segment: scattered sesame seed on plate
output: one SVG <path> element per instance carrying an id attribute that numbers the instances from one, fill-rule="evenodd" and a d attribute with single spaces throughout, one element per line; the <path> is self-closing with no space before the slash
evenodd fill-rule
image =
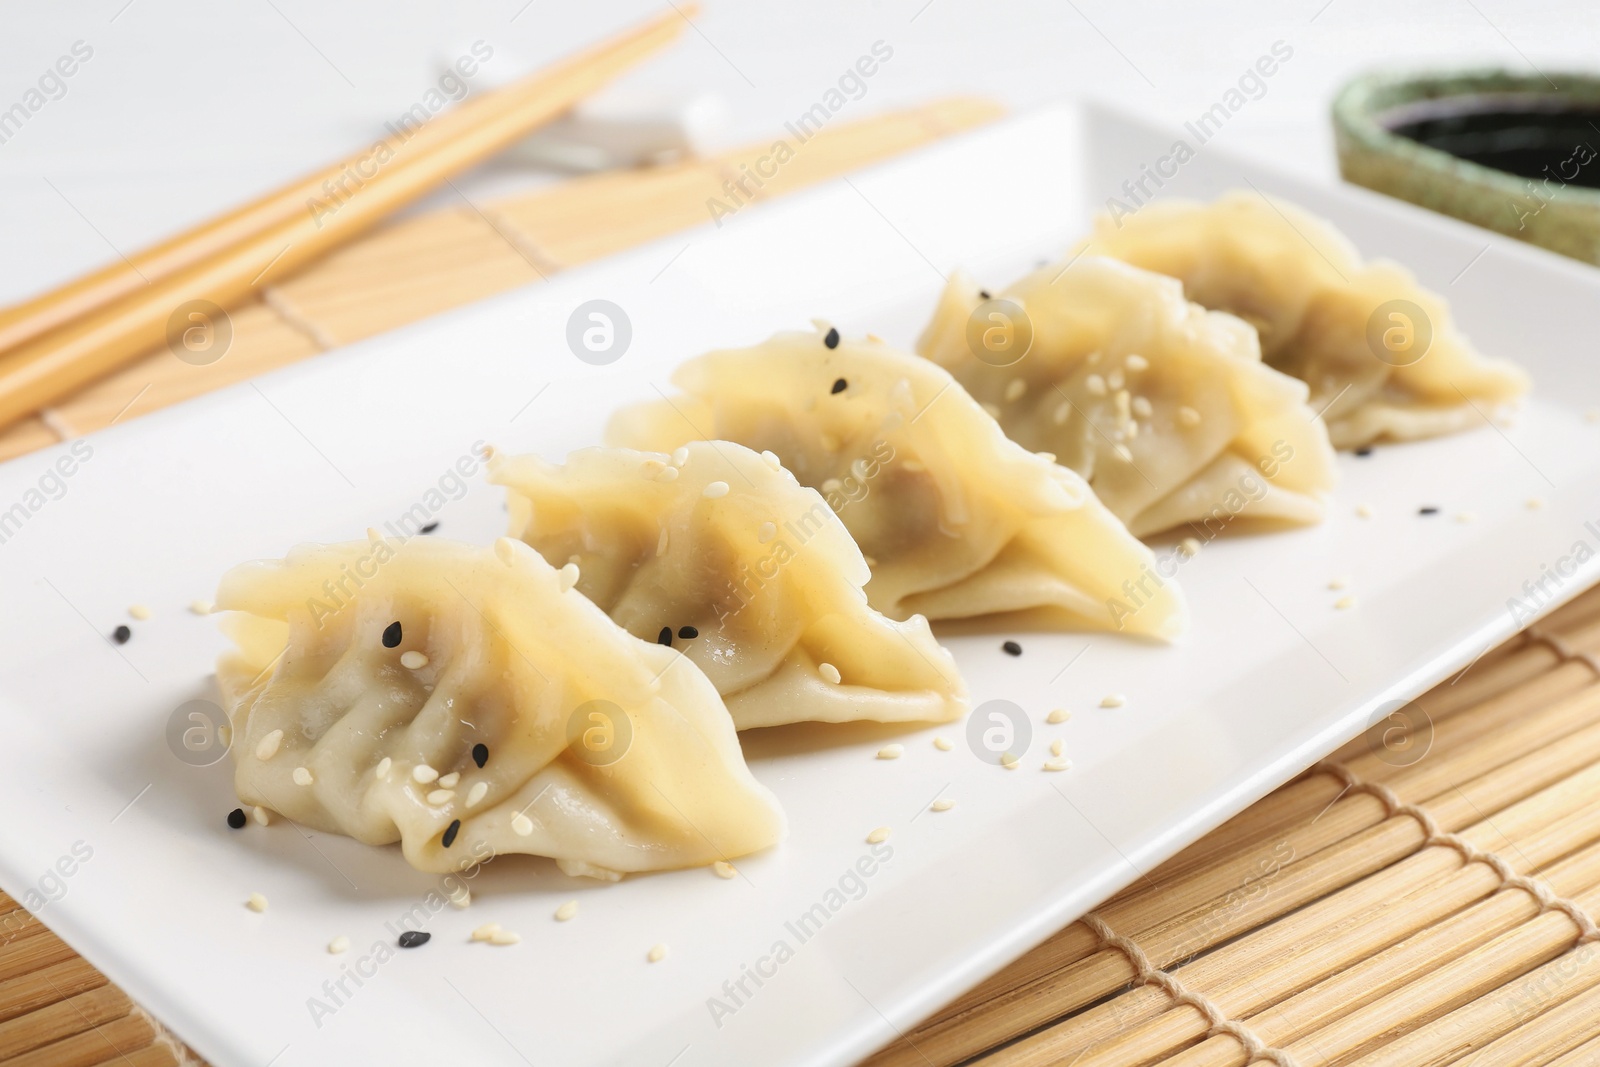
<path id="1" fill-rule="evenodd" d="M 251 816 L 254 822 L 261 826 L 265 826 L 270 825 L 272 816 L 270 810 L 262 806 L 258 805 L 252 808 Z"/>
<path id="2" fill-rule="evenodd" d="M 118 625 L 112 632 L 112 640 L 119 645 L 125 644 L 131 638 L 132 634 L 131 628 L 126 625 Z"/>
<path id="3" fill-rule="evenodd" d="M 242 829 L 246 824 L 247 819 L 245 813 L 242 808 L 236 808 L 228 813 L 226 821 L 228 826 L 233 829 Z"/>
<path id="4" fill-rule="evenodd" d="M 408 949 L 422 946 L 431 939 L 431 933 L 424 931 L 405 930 L 397 938 L 399 947 Z"/>
<path id="5" fill-rule="evenodd" d="M 214 610 L 214 605 L 211 601 L 202 599 L 197 599 L 190 602 L 189 609 L 193 614 L 200 615 L 210 615 Z"/>
<path id="6" fill-rule="evenodd" d="M 532 834 L 534 827 L 532 822 L 525 814 L 517 813 L 512 818 L 510 823 L 511 827 L 516 834 L 520 836 L 528 836 Z"/>
<path id="7" fill-rule="evenodd" d="M 1100 706 L 1104 708 L 1115 708 L 1123 706 L 1126 702 L 1125 696 L 1120 693 L 1113 693 L 1107 695 L 1101 699 Z"/>
<path id="8" fill-rule="evenodd" d="M 1012 378 L 1006 387 L 1004 393 L 1005 401 L 1014 402 L 1022 397 L 1026 393 L 1027 383 L 1022 377 Z"/>
<path id="9" fill-rule="evenodd" d="M 941 751 L 951 751 L 953 747 L 953 742 L 945 736 L 940 735 L 934 737 L 932 741 L 935 748 Z"/>
<path id="10" fill-rule="evenodd" d="M 1179 544 L 1179 551 L 1187 558 L 1193 558 L 1198 554 L 1201 548 L 1201 543 L 1197 538 L 1191 537 L 1186 537 Z"/>
<path id="11" fill-rule="evenodd" d="M 1456 514 L 1454 518 L 1457 523 L 1466 524 L 1475 520 L 1475 514 L 1469 511 L 1464 511 Z"/>
<path id="12" fill-rule="evenodd" d="M 1369 503 L 1362 502 L 1358 504 L 1355 509 L 1355 516 L 1362 518 L 1371 518 L 1375 513 L 1373 506 Z"/>
<path id="13" fill-rule="evenodd" d="M 1352 595 L 1347 595 L 1337 600 L 1334 604 L 1335 609 L 1340 610 L 1346 610 L 1356 605 L 1356 598 Z"/>
<path id="14" fill-rule="evenodd" d="M 1128 371 L 1139 372 L 1148 368 L 1149 364 L 1147 359 L 1141 355 L 1137 354 L 1130 354 L 1125 358 L 1124 364 Z"/>
<path id="15" fill-rule="evenodd" d="M 1327 588 L 1331 591 L 1338 591 L 1347 588 L 1349 584 L 1349 579 L 1344 577 L 1335 577 L 1328 582 Z"/>
<path id="16" fill-rule="evenodd" d="M 882 760 L 892 760 L 900 758 L 904 752 L 904 745 L 897 743 L 892 743 L 879 749 L 875 758 Z"/>
<path id="17" fill-rule="evenodd" d="M 456 787 L 460 780 L 460 772 L 452 772 L 438 778 L 437 783 L 441 788 L 452 789 Z"/>
<path id="18" fill-rule="evenodd" d="M 447 803 L 455 796 L 455 791 L 448 789 L 435 789 L 428 793 L 426 799 L 429 804 L 437 806 Z"/>
<path id="19" fill-rule="evenodd" d="M 400 660 L 402 666 L 408 669 L 415 670 L 428 666 L 429 659 L 424 653 L 414 650 L 409 650 L 402 654 Z"/>
<path id="20" fill-rule="evenodd" d="M 1050 747 L 1050 751 L 1053 756 L 1062 756 L 1064 744 L 1063 740 L 1058 738 L 1051 743 Z"/>
<path id="21" fill-rule="evenodd" d="M 830 663 L 825 662 L 818 665 L 818 673 L 827 681 L 832 684 L 840 684 L 842 676 L 838 669 Z"/>
<path id="22" fill-rule="evenodd" d="M 563 922 L 571 921 L 579 912 L 579 903 L 576 899 L 563 902 L 555 911 L 553 916 L 556 921 Z"/>
<path id="23" fill-rule="evenodd" d="M 488 782 L 479 781 L 473 784 L 467 795 L 466 801 L 466 805 L 469 809 L 474 807 L 484 799 L 488 790 Z"/>
<path id="24" fill-rule="evenodd" d="M 463 910 L 471 905 L 472 899 L 470 889 L 464 884 L 458 883 L 448 893 L 448 898 L 451 906 L 459 910 Z"/>
<path id="25" fill-rule="evenodd" d="M 347 936 L 341 935 L 334 938 L 328 943 L 327 950 L 329 954 L 340 954 L 348 950 L 350 946 L 350 941 Z"/>
<path id="26" fill-rule="evenodd" d="M 708 483 L 702 491 L 702 496 L 708 499 L 716 499 L 728 495 L 730 488 L 727 482 L 718 480 Z"/>
<path id="27" fill-rule="evenodd" d="M 999 759 L 1000 765 L 1006 769 L 1015 769 L 1019 764 L 1019 756 L 1009 751 L 1002 753 Z"/>
<path id="28" fill-rule="evenodd" d="M 870 844 L 876 844 L 881 843 L 887 840 L 891 834 L 891 829 L 886 826 L 881 826 L 871 831 L 866 837 L 866 842 Z"/>
<path id="29" fill-rule="evenodd" d="M 1061 757 L 1056 757 L 1044 762 L 1042 766 L 1043 771 L 1054 772 L 1065 771 L 1071 767 L 1070 761 Z"/>
<path id="30" fill-rule="evenodd" d="M 314 780 L 312 773 L 308 768 L 301 766 L 294 769 L 292 773 L 292 779 L 295 784 L 301 786 L 310 786 Z"/>
<path id="31" fill-rule="evenodd" d="M 1020 644 L 1013 640 L 1009 640 L 1002 643 L 1002 650 L 1007 654 L 1013 656 L 1020 656 L 1022 653 L 1022 648 Z"/>
<path id="32" fill-rule="evenodd" d="M 264 761 L 269 760 L 278 752 L 283 736 L 283 731 L 279 729 L 274 729 L 262 737 L 255 748 L 255 755 L 257 759 Z"/>
<path id="33" fill-rule="evenodd" d="M 520 942 L 520 935 L 508 930 L 501 929 L 496 931 L 488 937 L 488 942 L 493 945 L 500 946 L 514 945 Z"/>
<path id="34" fill-rule="evenodd" d="M 438 772 L 426 763 L 416 765 L 412 771 L 412 779 L 419 784 L 426 784 L 435 781 L 439 776 Z"/>
<path id="35" fill-rule="evenodd" d="M 1054 725 L 1062 723 L 1066 721 L 1070 718 L 1070 712 L 1065 709 L 1058 708 L 1051 711 L 1046 718 L 1047 723 Z"/>
<path id="36" fill-rule="evenodd" d="M 471 932 L 469 941 L 476 942 L 488 941 L 496 933 L 503 929 L 498 922 L 491 922 L 480 925 Z"/>
<path id="37" fill-rule="evenodd" d="M 941 798 L 934 801 L 930 806 L 930 810 L 934 812 L 944 812 L 950 810 L 956 804 L 953 800 L 946 798 Z"/>
<path id="38" fill-rule="evenodd" d="M 386 756 L 375 766 L 374 773 L 376 778 L 382 780 L 386 780 L 392 767 L 392 759 Z"/>
<path id="39" fill-rule="evenodd" d="M 147 620 L 151 617 L 152 613 L 150 608 L 146 605 L 142 604 L 133 604 L 128 609 L 128 614 L 133 618 L 140 621 Z"/>
<path id="40" fill-rule="evenodd" d="M 268 904 L 267 897 L 257 892 L 249 895 L 246 902 L 246 907 L 258 913 L 264 912 L 267 908 Z"/>
<path id="41" fill-rule="evenodd" d="M 1530 510 L 1538 510 L 1543 508 L 1546 502 L 1543 498 L 1536 496 L 1528 498 L 1526 502 L 1526 507 Z"/>
<path id="42" fill-rule="evenodd" d="M 736 876 L 737 872 L 736 868 L 729 862 L 722 860 L 718 860 L 713 863 L 712 868 L 716 876 L 722 879 L 731 879 Z"/>
<path id="43" fill-rule="evenodd" d="M 647 954 L 647 960 L 652 963 L 660 962 L 668 955 L 668 947 L 663 943 L 658 943 L 651 947 Z"/>
<path id="44" fill-rule="evenodd" d="M 1429 517 L 1438 514 L 1440 509 L 1436 506 L 1419 506 L 1418 511 L 1419 516 Z"/>

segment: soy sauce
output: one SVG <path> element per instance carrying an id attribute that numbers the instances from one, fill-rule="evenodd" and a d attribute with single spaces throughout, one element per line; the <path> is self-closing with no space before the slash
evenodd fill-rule
<path id="1" fill-rule="evenodd" d="M 1600 107 L 1578 105 L 1558 97 L 1529 94 L 1488 94 L 1445 98 L 1399 107 L 1378 119 L 1388 131 L 1455 157 L 1521 177 L 1600 189 Z"/>

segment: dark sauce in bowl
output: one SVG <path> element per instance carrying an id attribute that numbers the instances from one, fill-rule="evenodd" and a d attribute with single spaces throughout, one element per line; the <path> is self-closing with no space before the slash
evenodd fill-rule
<path id="1" fill-rule="evenodd" d="M 1510 93 L 1446 97 L 1405 104 L 1377 117 L 1380 124 L 1390 132 L 1464 160 L 1535 181 L 1548 180 L 1600 189 L 1600 108 L 1578 104 L 1553 94 Z"/>

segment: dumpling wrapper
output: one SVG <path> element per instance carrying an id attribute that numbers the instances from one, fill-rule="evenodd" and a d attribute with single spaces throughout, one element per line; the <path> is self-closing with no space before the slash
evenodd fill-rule
<path id="1" fill-rule="evenodd" d="M 739 730 L 802 721 L 949 721 L 968 710 L 965 686 L 950 654 L 937 644 L 924 618 L 893 622 L 870 607 L 862 587 L 871 575 L 858 547 L 819 493 L 799 485 L 777 462 L 731 442 L 691 442 L 672 455 L 600 447 L 573 452 L 561 466 L 530 456 L 496 456 L 490 463 L 490 480 L 509 488 L 510 535 L 528 543 L 554 564 L 575 563 L 581 574 L 576 587 L 634 636 L 654 641 L 662 634 L 713 681 Z M 825 663 L 840 672 L 837 683 L 822 675 Z M 679 636 L 685 625 L 698 632 L 692 637 Z"/>
<path id="2" fill-rule="evenodd" d="M 408 863 L 422 871 L 449 871 L 507 852 L 554 857 L 566 872 L 597 877 L 708 864 L 772 846 L 786 827 L 776 799 L 750 775 L 726 710 L 711 683 L 672 650 L 629 636 L 526 545 L 504 537 L 491 549 L 419 536 L 401 544 L 375 537 L 367 542 L 298 546 L 285 559 L 244 563 L 224 575 L 216 602 L 237 648 L 221 657 L 216 671 L 232 723 L 237 795 L 311 827 L 379 845 L 399 840 Z M 461 774 L 450 798 L 428 802 L 439 783 L 415 781 L 412 769 L 425 764 L 440 775 Z M 257 747 L 275 729 L 283 732 L 277 752 L 263 761 Z M 400 660 L 410 650 L 426 654 L 427 665 L 412 670 Z M 385 648 L 384 630 L 400 622 L 400 644 Z M 460 830 L 449 848 L 441 837 L 457 818 Z M 481 770 L 471 754 L 480 742 L 489 752 Z M 470 808 L 466 802 L 479 782 L 488 792 Z M 294 781 L 297 767 L 311 772 L 309 786 Z M 375 768 L 386 757 L 392 766 L 381 780 Z"/>
<path id="3" fill-rule="evenodd" d="M 1186 605 L 1175 583 L 1157 571 L 1154 558 L 1095 497 L 1079 475 L 1014 443 L 949 374 L 931 362 L 874 341 L 841 340 L 830 349 L 822 332 L 785 332 L 754 348 L 713 352 L 683 364 L 672 379 L 688 395 L 626 409 L 612 419 L 607 438 L 615 444 L 667 452 L 691 440 L 722 439 L 773 452 L 801 483 L 821 491 L 861 549 L 873 574 L 865 592 L 875 608 L 896 619 L 917 613 L 936 620 L 1034 609 L 1060 609 L 1079 625 L 1171 639 L 1186 623 Z"/>
<path id="4" fill-rule="evenodd" d="M 1479 423 L 1491 409 L 1528 391 L 1529 377 L 1515 364 L 1481 355 L 1455 325 L 1447 303 L 1421 286 L 1407 269 L 1388 261 L 1363 262 L 1352 244 L 1329 224 L 1280 199 L 1270 203 L 1254 192 L 1234 191 L 1209 204 L 1183 200 L 1158 200 L 1122 218 L 1099 217 L 1083 249 L 1180 279 L 1189 300 L 1242 317 L 1259 329 L 1264 362 L 1311 385 L 1310 406 L 1323 411 L 1333 446 L 1349 450 L 1382 439 L 1409 440 L 1458 431 Z M 1400 367 L 1376 356 L 1368 325 L 1382 305 L 1398 299 L 1420 308 L 1431 330 L 1431 342 L 1421 357 Z M 1392 326 L 1401 363 L 1418 335 L 1415 315 L 1402 309 L 1402 320 L 1378 314 L 1377 343 Z"/>
<path id="5" fill-rule="evenodd" d="M 1303 524 L 1320 521 L 1337 472 L 1326 430 L 1306 403 L 1307 385 L 1262 365 L 1255 330 L 1237 318 L 1189 303 L 1178 281 L 1107 258 L 1083 255 L 1069 264 L 1041 267 L 997 296 L 1022 308 L 1032 329 L 1031 346 L 1017 362 L 1001 367 L 979 359 L 968 345 L 968 322 L 986 301 L 975 284 L 961 272 L 952 273 L 938 307 L 918 343 L 918 351 L 947 369 L 996 417 L 1007 434 L 1026 448 L 1048 452 L 1087 479 L 1095 493 L 1137 537 L 1185 525 L 1210 540 L 1236 521 Z"/>

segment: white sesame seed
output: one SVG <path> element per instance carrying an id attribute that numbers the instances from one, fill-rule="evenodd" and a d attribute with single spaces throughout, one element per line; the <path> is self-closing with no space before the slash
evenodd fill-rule
<path id="1" fill-rule="evenodd" d="M 953 747 L 953 742 L 948 738 L 941 735 L 934 737 L 932 742 L 935 748 L 941 751 L 950 751 Z"/>
<path id="2" fill-rule="evenodd" d="M 774 453 L 769 450 L 763 450 L 760 454 L 762 458 L 770 468 L 776 471 L 782 469 L 782 464 L 780 458 Z"/>
<path id="3" fill-rule="evenodd" d="M 412 777 L 414 781 L 420 784 L 426 784 L 435 781 L 439 776 L 438 772 L 430 766 L 424 763 L 416 765 L 412 771 Z"/>
<path id="4" fill-rule="evenodd" d="M 820 486 L 821 491 L 825 493 L 838 492 L 843 486 L 843 482 L 837 478 L 828 478 Z"/>
<path id="5" fill-rule="evenodd" d="M 246 905 L 249 909 L 258 913 L 264 912 L 267 908 L 268 902 L 266 897 L 257 892 L 250 894 L 246 901 Z"/>
<path id="6" fill-rule="evenodd" d="M 402 666 L 411 670 L 417 670 L 427 666 L 429 659 L 424 653 L 414 650 L 408 650 L 401 655 L 400 660 Z"/>
<path id="7" fill-rule="evenodd" d="M 493 935 L 502 929 L 501 925 L 495 921 L 478 926 L 471 932 L 470 940 L 474 942 L 488 941 Z"/>
<path id="8" fill-rule="evenodd" d="M 1071 410 L 1070 402 L 1064 401 L 1059 404 L 1055 407 L 1052 417 L 1052 421 L 1057 425 L 1062 425 L 1068 420 Z"/>
<path id="9" fill-rule="evenodd" d="M 664 525 L 659 534 L 656 549 L 656 553 L 657 557 L 665 555 L 667 551 L 669 543 L 669 531 Z"/>
<path id="10" fill-rule="evenodd" d="M 1064 741 L 1058 738 L 1051 743 L 1050 747 L 1050 751 L 1053 756 L 1061 756 L 1063 753 Z"/>
<path id="11" fill-rule="evenodd" d="M 894 743 L 883 747 L 876 753 L 876 758 L 882 760 L 892 760 L 900 758 L 904 752 L 904 746 L 898 743 Z"/>
<path id="12" fill-rule="evenodd" d="M 1463 511 L 1454 516 L 1456 523 L 1465 524 L 1473 522 L 1476 517 L 1474 513 L 1467 511 Z"/>
<path id="13" fill-rule="evenodd" d="M 818 665 L 818 673 L 827 681 L 832 684 L 840 684 L 842 676 L 838 669 L 830 663 L 825 662 Z"/>
<path id="14" fill-rule="evenodd" d="M 1057 458 L 1056 452 L 1040 451 L 1035 454 L 1049 463 L 1055 463 Z"/>
<path id="15" fill-rule="evenodd" d="M 150 618 L 152 614 L 151 609 L 147 606 L 143 604 L 133 604 L 128 609 L 128 614 L 133 618 L 137 620 L 146 620 Z"/>
<path id="16" fill-rule="evenodd" d="M 438 806 L 448 803 L 455 795 L 455 791 L 448 789 L 436 789 L 429 792 L 426 797 L 427 801 L 430 805 Z"/>
<path id="17" fill-rule="evenodd" d="M 1044 762 L 1042 766 L 1043 770 L 1049 772 L 1056 772 L 1068 770 L 1071 765 L 1070 761 L 1064 758 L 1057 757 Z"/>
<path id="18" fill-rule="evenodd" d="M 1140 354 L 1130 354 L 1125 359 L 1124 364 L 1127 369 L 1132 372 L 1139 372 L 1148 368 L 1149 364 L 1148 360 Z"/>
<path id="19" fill-rule="evenodd" d="M 1193 558 L 1198 554 L 1202 546 L 1200 541 L 1196 538 L 1192 537 L 1187 537 L 1182 540 L 1179 545 L 1179 549 L 1186 558 Z"/>
<path id="20" fill-rule="evenodd" d="M 937 812 L 944 812 L 953 808 L 955 802 L 947 798 L 941 798 L 934 801 L 930 806 L 930 810 Z"/>
<path id="21" fill-rule="evenodd" d="M 1085 386 L 1087 390 L 1092 396 L 1101 397 L 1107 395 L 1107 386 L 1106 381 L 1100 374 L 1089 374 L 1085 380 Z"/>
<path id="22" fill-rule="evenodd" d="M 465 884 L 458 883 L 448 894 L 450 905 L 459 910 L 464 910 L 471 904 L 472 898 L 470 890 Z"/>
<path id="23" fill-rule="evenodd" d="M 1114 708 L 1123 706 L 1126 702 L 1125 696 L 1120 693 L 1113 693 L 1107 695 L 1101 699 L 1100 706 L 1104 708 Z"/>
<path id="24" fill-rule="evenodd" d="M 669 466 L 664 468 L 655 476 L 655 480 L 661 482 L 670 482 L 676 480 L 679 475 L 678 468 Z"/>
<path id="25" fill-rule="evenodd" d="M 466 806 L 470 808 L 474 807 L 484 799 L 488 790 L 488 783 L 483 781 L 479 781 L 472 786 L 468 793 L 466 800 Z"/>
<path id="26" fill-rule="evenodd" d="M 374 772 L 375 778 L 386 781 L 392 766 L 392 759 L 389 757 L 385 757 L 375 767 Z"/>
<path id="27" fill-rule="evenodd" d="M 1349 584 L 1349 579 L 1344 577 L 1336 577 L 1328 582 L 1327 588 L 1332 591 L 1338 591 L 1347 588 Z"/>
<path id="28" fill-rule="evenodd" d="M 1131 406 L 1133 414 L 1141 418 L 1148 418 L 1152 415 L 1153 409 L 1152 405 L 1148 398 L 1141 395 L 1133 398 L 1131 402 Z"/>
<path id="29" fill-rule="evenodd" d="M 1526 507 L 1531 510 L 1538 510 L 1543 508 L 1546 502 L 1543 498 L 1536 496 L 1528 498 L 1526 502 Z"/>
<path id="30" fill-rule="evenodd" d="M 886 826 L 881 826 L 869 832 L 866 838 L 867 843 L 872 844 L 876 844 L 881 843 L 887 840 L 891 834 L 891 829 Z"/>
<path id="31" fill-rule="evenodd" d="M 664 959 L 668 953 L 668 947 L 663 943 L 659 943 L 651 947 L 647 955 L 647 960 L 652 963 L 657 963 Z"/>
<path id="32" fill-rule="evenodd" d="M 671 461 L 675 467 L 682 467 L 687 461 L 689 457 L 689 449 L 685 446 L 679 446 L 671 455 Z"/>
<path id="33" fill-rule="evenodd" d="M 1132 451 L 1122 444 L 1116 444 L 1113 450 L 1117 456 L 1125 462 L 1132 463 Z"/>
<path id="34" fill-rule="evenodd" d="M 438 785 L 443 788 L 452 789 L 456 787 L 460 780 L 461 776 L 460 772 L 452 772 L 437 778 Z"/>
<path id="35" fill-rule="evenodd" d="M 561 922 L 568 922 L 577 915 L 579 910 L 579 903 L 576 899 L 563 902 L 554 912 L 554 920 Z"/>
<path id="36" fill-rule="evenodd" d="M 265 826 L 270 825 L 271 819 L 271 813 L 267 808 L 257 805 L 252 808 L 252 818 L 258 825 Z"/>
<path id="37" fill-rule="evenodd" d="M 295 784 L 302 786 L 310 786 L 313 782 L 313 776 L 309 769 L 302 766 L 294 769 L 292 773 L 292 779 Z"/>
<path id="38" fill-rule="evenodd" d="M 762 524 L 758 531 L 758 539 L 759 543 L 765 544 L 771 541 L 775 537 L 777 530 L 776 525 L 770 521 Z"/>
<path id="39" fill-rule="evenodd" d="M 712 868 L 717 877 L 724 879 L 731 879 L 736 876 L 737 872 L 736 868 L 730 863 L 722 860 L 718 860 L 713 863 Z"/>
<path id="40" fill-rule="evenodd" d="M 1046 722 L 1053 725 L 1062 723 L 1066 721 L 1070 718 L 1070 712 L 1064 709 L 1054 709 L 1046 716 Z"/>
<path id="41" fill-rule="evenodd" d="M 708 483 L 704 488 L 702 492 L 702 496 L 708 499 L 716 499 L 726 496 L 729 492 L 730 487 L 727 482 L 718 480 Z"/>
<path id="42" fill-rule="evenodd" d="M 1019 377 L 1011 380 L 1007 385 L 1004 394 L 1006 402 L 1014 402 L 1022 397 L 1025 393 L 1027 388 L 1027 384 L 1024 379 Z"/>
<path id="43" fill-rule="evenodd" d="M 1007 770 L 1014 769 L 1019 765 L 1019 757 L 1010 751 L 1003 752 L 999 759 L 1000 765 Z"/>
<path id="44" fill-rule="evenodd" d="M 574 563 L 569 562 L 562 567 L 559 572 L 558 583 L 560 591 L 564 593 L 572 589 L 580 579 L 580 568 Z"/>
<path id="45" fill-rule="evenodd" d="M 984 411 L 992 418 L 999 419 L 1002 413 L 1000 408 L 996 405 L 990 402 L 983 402 L 981 405 Z"/>
<path id="46" fill-rule="evenodd" d="M 488 942 L 493 945 L 500 946 L 514 945 L 520 942 L 520 936 L 513 932 L 501 929 L 496 931 L 488 937 Z"/>
<path id="47" fill-rule="evenodd" d="M 329 954 L 340 954 L 348 950 L 350 946 L 350 939 L 346 936 L 341 935 L 334 938 L 328 943 L 327 950 Z"/>
<path id="48" fill-rule="evenodd" d="M 262 737 L 255 749 L 256 758 L 263 761 L 269 760 L 278 752 L 284 732 L 280 729 L 275 729 Z"/>
<path id="49" fill-rule="evenodd" d="M 197 599 L 189 603 L 189 609 L 193 614 L 200 615 L 206 615 L 210 614 L 215 610 L 214 605 L 211 601 L 202 599 Z"/>
<path id="50" fill-rule="evenodd" d="M 511 820 L 511 827 L 515 833 L 521 836 L 528 836 L 532 834 L 534 828 L 532 822 L 525 814 L 517 813 Z"/>
<path id="51" fill-rule="evenodd" d="M 868 555 L 863 555 L 863 560 L 870 569 L 877 568 L 877 561 L 875 557 Z"/>
<path id="52" fill-rule="evenodd" d="M 1364 502 L 1357 505 L 1355 509 L 1355 514 L 1361 518 L 1371 518 L 1375 513 L 1373 506 L 1369 503 Z"/>
<path id="53" fill-rule="evenodd" d="M 1188 406 L 1179 406 L 1177 413 L 1177 418 L 1180 425 L 1187 428 L 1198 426 L 1201 421 L 1201 414 L 1195 409 Z"/>
<path id="54" fill-rule="evenodd" d="M 1346 595 L 1335 602 L 1334 607 L 1338 610 L 1346 610 L 1356 605 L 1356 598 L 1352 595 Z"/>

